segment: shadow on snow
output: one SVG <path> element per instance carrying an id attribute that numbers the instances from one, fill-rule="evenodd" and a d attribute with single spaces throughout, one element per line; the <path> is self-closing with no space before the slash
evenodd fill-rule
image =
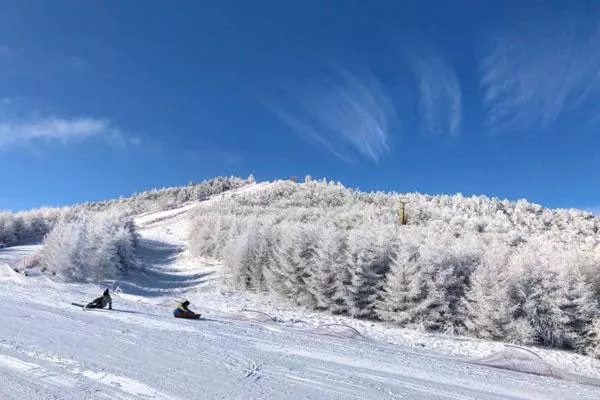
<path id="1" fill-rule="evenodd" d="M 152 240 L 142 239 L 139 243 L 136 253 L 138 268 L 124 275 L 119 281 L 117 285 L 120 291 L 129 294 L 148 297 L 154 297 L 180 293 L 205 281 L 213 273 L 188 273 L 184 271 L 175 269 L 170 266 L 180 254 L 182 249 L 178 246 Z"/>

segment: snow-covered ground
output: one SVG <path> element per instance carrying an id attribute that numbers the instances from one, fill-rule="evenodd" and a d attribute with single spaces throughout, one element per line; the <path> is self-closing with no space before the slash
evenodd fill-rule
<path id="1" fill-rule="evenodd" d="M 33 256 L 42 249 L 42 245 L 36 241 L 22 245 L 0 249 L 0 264 L 5 264 L 16 269 L 22 269 L 22 265 L 28 258 Z"/>
<path id="2" fill-rule="evenodd" d="M 109 285 L 115 289 L 114 310 L 83 310 L 70 305 L 72 301 L 85 302 L 99 295 L 104 288 L 96 285 L 77 285 L 55 282 L 43 276 L 25 277 L 11 273 L 5 265 L 5 279 L 0 279 L 0 398 L 6 399 L 412 399 L 600 399 L 600 387 L 573 381 L 506 370 L 469 362 L 475 360 L 505 367 L 509 364 L 522 366 L 530 361 L 509 360 L 502 344 L 416 332 L 368 322 L 310 312 L 282 306 L 278 301 L 253 294 L 230 292 L 220 284 L 220 264 L 212 260 L 193 260 L 185 252 L 187 225 L 193 204 L 176 210 L 139 216 L 136 220 L 142 239 L 138 255 L 142 270 Z M 558 366 L 557 370 L 600 378 L 600 369 L 596 361 L 564 352 L 535 350 L 543 359 L 535 366 Z M 176 301 L 181 297 L 189 298 L 206 319 L 193 321 L 174 319 L 171 313 Z M 37 249 L 0 249 L 0 264 L 16 265 Z M 483 358 L 499 351 L 504 356 Z M 253 185 L 243 190 L 255 190 L 260 185 Z"/>

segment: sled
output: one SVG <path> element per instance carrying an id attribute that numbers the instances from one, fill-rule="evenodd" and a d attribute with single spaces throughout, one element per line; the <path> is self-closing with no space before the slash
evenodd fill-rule
<path id="1" fill-rule="evenodd" d="M 82 308 L 86 310 L 93 310 L 91 309 L 99 310 L 103 310 L 105 308 L 89 307 L 89 308 L 85 305 L 80 303 L 76 303 L 72 302 L 71 305 Z"/>
<path id="2" fill-rule="evenodd" d="M 174 313 L 174 317 L 176 318 L 189 319 L 196 319 L 194 320 L 200 319 L 201 315 L 202 314 L 190 314 L 178 313 Z"/>
<path id="3" fill-rule="evenodd" d="M 200 314 L 196 314 L 194 315 L 177 316 L 174 318 L 189 319 L 196 319 L 194 320 L 200 319 L 201 315 Z"/>

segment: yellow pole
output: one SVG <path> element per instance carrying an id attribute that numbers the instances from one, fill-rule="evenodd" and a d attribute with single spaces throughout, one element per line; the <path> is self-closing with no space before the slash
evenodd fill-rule
<path id="1" fill-rule="evenodd" d="M 405 203 L 402 201 L 400 201 L 400 224 L 405 226 L 406 222 L 405 207 Z"/>

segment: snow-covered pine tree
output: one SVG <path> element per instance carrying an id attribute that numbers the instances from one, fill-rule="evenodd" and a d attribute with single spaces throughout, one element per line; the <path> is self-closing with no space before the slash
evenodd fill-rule
<path id="1" fill-rule="evenodd" d="M 317 303 L 316 296 L 318 292 L 317 286 L 315 280 L 315 276 L 319 274 L 322 265 L 319 262 L 319 251 L 321 236 L 319 229 L 312 227 L 306 225 L 301 229 L 297 245 L 297 253 L 298 260 L 296 264 L 300 267 L 296 272 L 296 278 L 299 288 L 298 298 L 300 299 L 301 304 L 311 307 L 316 307 Z"/>
<path id="2" fill-rule="evenodd" d="M 322 232 L 322 238 L 317 249 L 317 257 L 319 267 L 312 277 L 311 282 L 311 287 L 316 303 L 315 308 L 322 310 L 329 310 L 335 314 L 347 313 L 348 309 L 348 291 L 351 284 L 351 276 L 349 272 L 349 266 L 348 239 L 347 234 L 337 229 L 331 228 L 325 228 Z"/>
<path id="3" fill-rule="evenodd" d="M 455 333 L 463 329 L 465 316 L 463 299 L 467 288 L 470 282 L 470 276 L 479 262 L 478 256 L 468 251 L 463 252 L 459 247 L 442 247 L 443 243 L 434 244 L 430 243 L 428 247 L 421 248 L 420 253 L 427 255 L 421 260 L 425 263 L 425 268 L 429 277 L 427 298 L 424 302 L 423 318 L 422 323 L 424 328 L 428 330 L 441 331 Z"/>
<path id="4" fill-rule="evenodd" d="M 262 291 L 269 291 L 273 289 L 269 286 L 268 277 L 269 272 L 274 261 L 274 254 L 276 246 L 276 242 L 273 225 L 271 221 L 267 221 L 259 226 L 257 241 L 257 250 L 256 254 L 255 267 L 252 271 L 252 278 L 255 289 Z"/>
<path id="5" fill-rule="evenodd" d="M 332 314 L 348 314 L 350 309 L 350 292 L 352 285 L 352 275 L 350 271 L 350 264 L 349 251 L 347 247 L 347 238 L 343 238 L 343 243 L 340 248 L 340 254 L 339 263 L 334 265 L 334 274 L 336 281 L 334 285 L 335 289 L 331 299 L 330 310 Z"/>
<path id="6" fill-rule="evenodd" d="M 582 351 L 585 354 L 595 358 L 600 358 L 600 317 L 594 319 L 588 328 L 586 332 L 585 339 L 585 346 Z"/>
<path id="7" fill-rule="evenodd" d="M 564 326 L 562 332 L 566 335 L 562 340 L 563 346 L 580 351 L 590 346 L 588 342 L 590 339 L 589 333 L 596 318 L 600 316 L 597 303 L 593 296 L 592 290 L 578 271 L 561 271 L 560 279 L 561 289 L 558 306 L 561 312 L 561 322 Z"/>
<path id="8" fill-rule="evenodd" d="M 372 226 L 367 229 L 356 229 L 350 233 L 350 259 L 352 283 L 350 290 L 351 299 L 350 304 L 350 314 L 355 317 L 377 319 L 377 305 L 382 300 L 385 276 L 388 272 L 392 256 L 388 243 L 382 237 L 385 231 L 382 226 Z"/>
<path id="9" fill-rule="evenodd" d="M 514 317 L 518 319 L 522 318 L 526 320 L 531 327 L 534 341 L 553 347 L 561 347 L 568 334 L 562 320 L 562 313 L 559 307 L 561 289 L 558 283 L 558 273 L 540 264 L 531 264 L 524 269 L 513 290 L 512 297 L 516 301 L 516 305 Z"/>
<path id="10" fill-rule="evenodd" d="M 317 269 L 317 259 L 318 237 L 313 229 L 305 225 L 282 224 L 279 228 L 281 236 L 275 248 L 273 262 L 268 273 L 269 286 L 274 288 L 277 293 L 299 305 L 313 306 L 315 301 L 308 286 L 312 272 Z"/>
<path id="11" fill-rule="evenodd" d="M 224 266 L 225 273 L 223 276 L 224 281 L 233 288 L 241 290 L 246 289 L 249 282 L 249 269 L 248 267 L 250 260 L 249 248 L 250 234 L 249 230 L 245 230 L 239 235 L 232 236 L 225 247 L 223 254 Z"/>
<path id="12" fill-rule="evenodd" d="M 260 223 L 253 219 L 246 221 L 245 227 L 239 235 L 232 235 L 228 244 L 225 250 L 225 264 L 227 268 L 227 272 L 226 281 L 233 287 L 237 289 L 260 289 L 264 286 L 263 265 L 261 265 L 263 248 L 263 240 Z"/>
<path id="13" fill-rule="evenodd" d="M 509 328 L 512 318 L 514 307 L 509 297 L 508 282 L 504 272 L 509 254 L 494 254 L 486 253 L 483 258 L 482 263 L 476 269 L 471 277 L 471 285 L 465 295 L 466 318 L 464 322 L 468 333 L 481 338 L 498 340 L 505 339 L 508 335 Z"/>
<path id="14" fill-rule="evenodd" d="M 284 245 L 282 242 L 285 236 L 287 243 L 288 237 L 287 236 L 293 234 L 281 224 L 271 224 L 268 229 L 269 237 L 268 252 L 266 254 L 269 258 L 268 263 L 264 265 L 263 272 L 266 287 L 268 291 L 272 292 L 284 297 L 287 295 L 287 290 L 282 286 L 287 276 L 287 264 L 283 262 L 282 252 L 291 250 L 288 248 L 284 249 Z"/>
<path id="15" fill-rule="evenodd" d="M 380 319 L 393 322 L 402 326 L 414 323 L 422 313 L 422 308 L 428 294 L 428 286 L 424 269 L 419 260 L 420 256 L 418 250 L 418 246 L 407 243 L 403 243 L 397 248 L 395 256 L 392 261 L 390 271 L 387 275 L 384 291 L 383 298 L 378 307 L 378 312 Z"/>

